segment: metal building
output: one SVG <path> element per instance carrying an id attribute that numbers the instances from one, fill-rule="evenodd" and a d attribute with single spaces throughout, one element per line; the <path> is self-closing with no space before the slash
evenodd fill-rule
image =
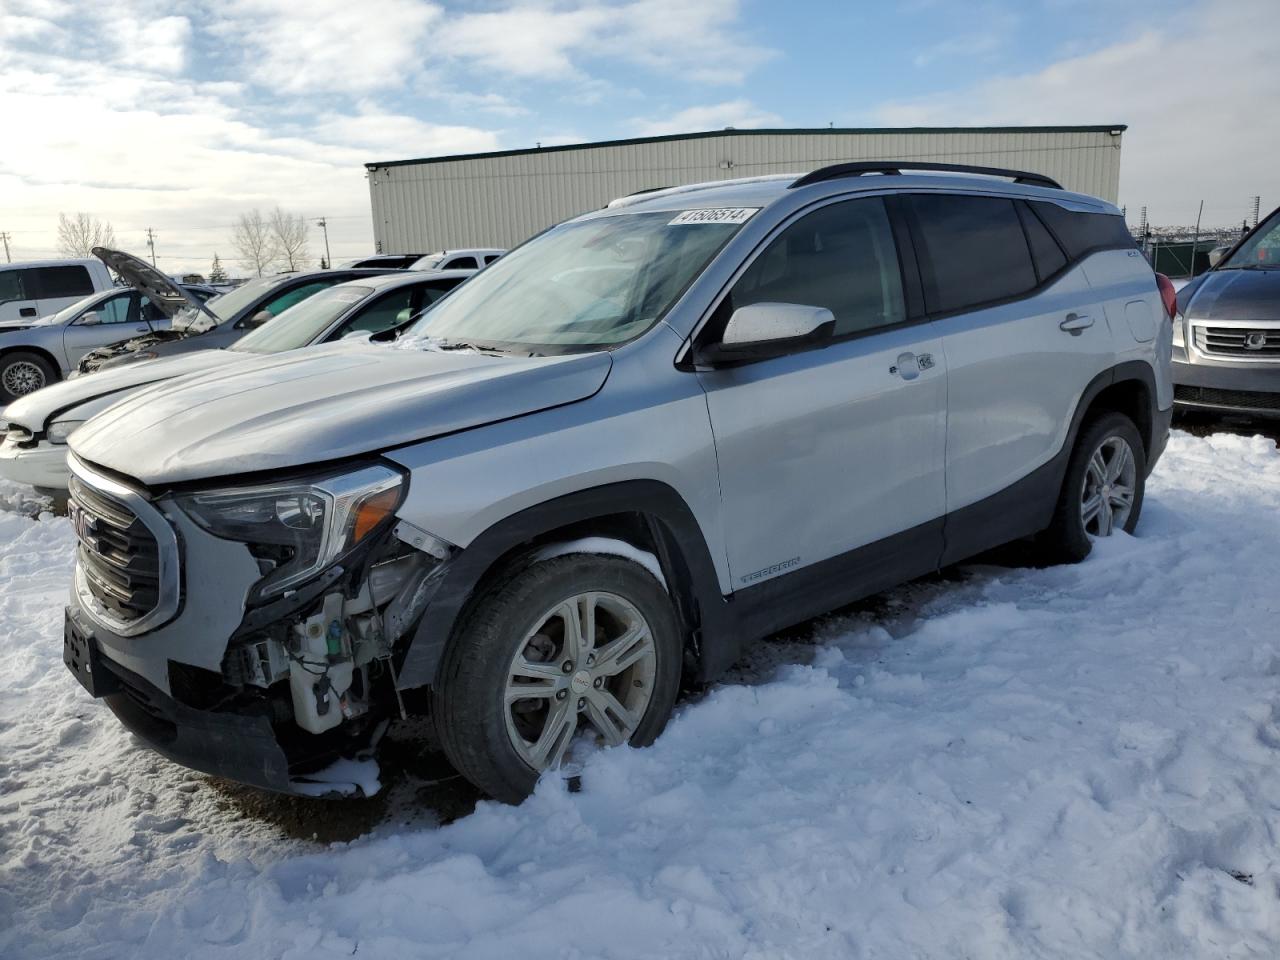
<path id="1" fill-rule="evenodd" d="M 723 130 L 701 133 L 366 164 L 377 250 L 383 253 L 429 252 L 445 248 L 484 246 L 511 247 L 540 230 L 621 196 L 646 189 L 772 173 L 803 172 L 841 161 L 890 159 L 961 163 L 1019 169 L 1048 174 L 1069 189 L 1117 201 L 1121 143 L 1124 124 L 1094 126 L 1023 127 Z"/>

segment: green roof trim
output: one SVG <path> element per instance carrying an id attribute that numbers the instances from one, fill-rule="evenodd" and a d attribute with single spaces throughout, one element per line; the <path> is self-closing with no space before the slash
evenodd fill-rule
<path id="1" fill-rule="evenodd" d="M 1058 126 L 921 127 L 815 128 L 773 128 L 731 129 L 551 146 L 366 163 L 367 170 L 400 166 L 508 157 L 535 154 L 564 152 L 604 147 L 614 147 L 724 137 L 768 135 L 907 134 L 1065 133 L 1122 132 L 1127 130 L 1127 124 Z"/>

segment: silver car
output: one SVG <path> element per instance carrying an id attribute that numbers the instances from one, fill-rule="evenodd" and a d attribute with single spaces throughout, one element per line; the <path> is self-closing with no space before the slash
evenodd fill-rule
<path id="1" fill-rule="evenodd" d="M 206 298 L 203 291 L 174 283 L 149 264 L 139 261 L 143 268 L 135 284 L 101 290 L 78 299 L 50 314 L 0 325 L 0 405 L 69 376 L 86 353 L 129 337 L 168 330 L 172 316 L 185 306 L 194 309 Z M 109 276 L 103 264 L 116 265 L 108 257 L 96 265 L 103 276 Z M 119 252 L 103 250 L 104 254 L 135 259 Z"/>
<path id="2" fill-rule="evenodd" d="M 664 729 L 682 682 L 714 679 L 751 640 L 1017 538 L 1033 537 L 1045 559 L 1080 560 L 1094 539 L 1137 525 L 1147 474 L 1165 446 L 1172 404 L 1170 319 L 1153 275 L 1112 204 L 1065 191 L 1043 176 L 1009 171 L 854 162 L 809 173 L 677 188 L 624 199 L 541 234 L 469 280 L 394 345 L 355 343 L 259 359 L 140 392 L 95 418 L 71 437 L 72 515 L 80 543 L 64 653 L 73 674 L 158 752 L 197 769 L 286 792 L 361 792 L 362 779 L 336 760 L 366 755 L 391 720 L 425 708 L 455 768 L 492 796 L 518 802 L 541 774 L 590 743 L 647 745 Z"/>
<path id="3" fill-rule="evenodd" d="M 56 497 L 64 496 L 69 478 L 66 461 L 67 440 L 86 420 L 143 387 L 192 373 L 219 370 L 249 358 L 367 334 L 376 340 L 393 339 L 403 327 L 472 274 L 470 270 L 428 273 L 416 272 L 373 276 L 328 287 L 287 309 L 269 323 L 256 328 L 226 348 L 189 351 L 147 363 L 130 363 L 53 385 L 18 399 L 0 413 L 8 428 L 0 436 L 0 476 L 33 486 Z"/>

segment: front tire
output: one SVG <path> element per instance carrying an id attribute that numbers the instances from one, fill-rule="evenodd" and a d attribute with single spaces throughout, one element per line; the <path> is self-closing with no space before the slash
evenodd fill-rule
<path id="1" fill-rule="evenodd" d="M 607 745 L 649 746 L 662 731 L 672 711 L 679 688 L 682 645 L 672 602 L 662 585 L 640 564 L 616 556 L 572 554 L 528 565 L 501 582 L 478 601 L 445 652 L 437 695 L 439 732 L 446 755 L 460 773 L 486 793 L 504 802 L 517 803 L 529 795 L 542 771 L 558 767 L 577 736 L 588 735 Z"/>
<path id="2" fill-rule="evenodd" d="M 28 351 L 14 351 L 0 356 L 0 397 L 6 404 L 55 382 L 59 379 L 58 372 L 41 354 Z"/>
<path id="3" fill-rule="evenodd" d="M 1145 448 L 1135 423 L 1122 413 L 1109 412 L 1087 422 L 1081 431 L 1070 459 L 1052 522 L 1038 538 L 1042 560 L 1048 563 L 1073 563 L 1089 556 L 1094 538 L 1110 536 L 1117 529 L 1131 534 L 1139 521 L 1145 490 L 1146 466 Z"/>

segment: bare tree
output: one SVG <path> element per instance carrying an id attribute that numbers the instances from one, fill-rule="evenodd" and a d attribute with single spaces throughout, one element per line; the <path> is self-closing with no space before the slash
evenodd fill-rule
<path id="1" fill-rule="evenodd" d="M 255 209 L 251 212 L 241 215 L 234 228 L 232 242 L 241 259 L 251 266 L 259 278 L 280 258 L 270 225 L 259 210 Z"/>
<path id="2" fill-rule="evenodd" d="M 286 262 L 288 271 L 297 270 L 303 260 L 308 259 L 307 235 L 307 224 L 303 217 L 285 212 L 278 205 L 270 216 L 270 227 L 272 236 L 279 258 Z"/>
<path id="3" fill-rule="evenodd" d="M 98 219 L 88 213 L 78 212 L 72 217 L 60 212 L 57 231 L 58 235 L 58 249 L 65 257 L 80 258 L 90 257 L 93 247 L 100 246 L 113 247 L 116 243 L 114 232 L 110 223 Z"/>

